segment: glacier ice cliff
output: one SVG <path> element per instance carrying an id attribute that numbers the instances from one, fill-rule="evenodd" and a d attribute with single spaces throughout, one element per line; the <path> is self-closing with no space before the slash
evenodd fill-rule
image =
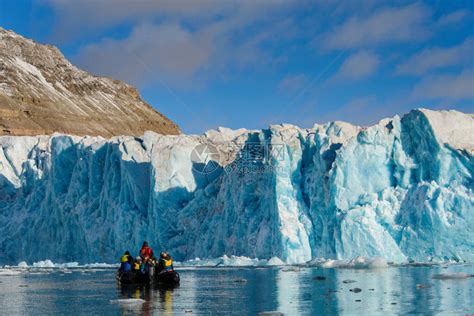
<path id="1" fill-rule="evenodd" d="M 219 129 L 200 135 L 163 136 L 149 131 L 142 138 L 122 136 L 109 139 L 55 134 L 48 136 L 0 136 L 0 264 L 51 259 L 57 262 L 114 262 L 125 249 L 136 250 L 143 240 L 148 240 L 157 250 L 166 249 L 178 260 L 236 255 L 257 258 L 277 257 L 289 263 L 301 263 L 317 258 L 350 259 L 357 256 L 380 257 L 393 262 L 444 260 L 474 261 L 474 115 L 452 111 L 434 111 L 419 109 L 400 117 L 382 120 L 376 125 L 365 128 L 342 122 L 334 122 L 303 129 L 290 125 L 274 125 L 259 131 Z"/>

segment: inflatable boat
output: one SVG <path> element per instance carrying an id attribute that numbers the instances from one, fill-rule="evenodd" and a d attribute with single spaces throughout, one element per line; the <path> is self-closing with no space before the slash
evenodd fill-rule
<path id="1" fill-rule="evenodd" d="M 116 279 L 118 283 L 123 284 L 150 284 L 154 283 L 164 285 L 174 286 L 179 285 L 180 281 L 179 273 L 173 270 L 171 271 L 154 274 L 152 273 L 142 274 L 134 272 L 128 272 L 124 273 L 119 270 L 116 274 Z"/>

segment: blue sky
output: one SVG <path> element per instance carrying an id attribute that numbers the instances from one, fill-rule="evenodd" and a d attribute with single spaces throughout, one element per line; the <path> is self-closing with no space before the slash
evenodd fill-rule
<path id="1" fill-rule="evenodd" d="M 137 86 L 145 100 L 178 124 L 185 133 L 199 133 L 218 126 L 257 129 L 284 122 L 306 127 L 332 120 L 342 120 L 361 125 L 373 124 L 384 117 L 405 113 L 413 108 L 454 109 L 474 113 L 474 1 L 385 1 L 365 0 L 343 1 L 281 1 L 277 0 L 243 1 L 190 0 L 176 1 L 91 1 L 60 0 L 16 1 L 0 0 L 0 26 L 41 42 L 58 46 L 70 61 L 89 72 L 120 79 Z"/>

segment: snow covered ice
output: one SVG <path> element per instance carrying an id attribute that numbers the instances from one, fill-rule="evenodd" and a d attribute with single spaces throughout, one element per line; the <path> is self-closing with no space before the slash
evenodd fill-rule
<path id="1" fill-rule="evenodd" d="M 246 257 L 293 263 L 313 261 L 318 259 L 351 260 L 360 256 L 394 262 L 421 261 L 474 261 L 474 157 L 474 116 L 454 111 L 433 111 L 422 109 L 412 111 L 401 118 L 384 119 L 376 125 L 364 128 L 341 122 L 334 122 L 303 129 L 290 125 L 274 125 L 259 131 L 219 129 L 200 135 L 163 136 L 149 131 L 141 138 L 122 136 L 109 139 L 55 134 L 51 136 L 0 136 L 0 264 L 34 263 L 49 259 L 55 262 L 114 262 L 124 250 L 134 250 L 146 239 L 157 249 L 171 251 L 176 260 Z M 203 144 L 214 150 L 211 160 L 197 161 L 191 157 L 203 157 L 195 148 Z"/>

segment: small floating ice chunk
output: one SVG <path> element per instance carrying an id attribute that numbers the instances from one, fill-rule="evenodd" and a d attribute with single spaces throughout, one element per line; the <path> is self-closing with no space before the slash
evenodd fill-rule
<path id="1" fill-rule="evenodd" d="M 286 269 L 281 269 L 282 272 L 299 272 L 302 270 L 298 268 L 284 268 Z"/>
<path id="2" fill-rule="evenodd" d="M 353 283 L 357 282 L 357 281 L 349 279 L 347 280 L 343 280 L 342 282 L 346 284 Z"/>
<path id="3" fill-rule="evenodd" d="M 370 269 L 381 268 L 385 268 L 389 266 L 386 260 L 380 257 L 371 258 L 367 258 L 359 256 L 351 260 L 316 259 L 308 263 L 308 266 L 319 266 L 325 268 L 359 268 L 357 269 L 366 268 Z"/>
<path id="4" fill-rule="evenodd" d="M 145 303 L 145 300 L 141 299 L 137 299 L 131 298 L 129 299 L 122 299 L 110 300 L 110 303 L 114 304 L 129 305 L 141 304 Z"/>
<path id="5" fill-rule="evenodd" d="M 117 268 L 121 265 L 117 264 L 101 263 L 92 263 L 84 265 L 84 267 L 89 268 Z"/>
<path id="6" fill-rule="evenodd" d="M 273 257 L 269 259 L 266 264 L 268 266 L 278 266 L 285 265 L 285 261 L 284 263 L 280 258 L 277 257 Z"/>
<path id="7" fill-rule="evenodd" d="M 220 257 L 212 259 L 204 259 L 196 258 L 188 261 L 182 262 L 175 264 L 177 266 L 184 267 L 207 266 L 205 267 L 222 266 L 228 267 L 249 266 L 261 266 L 266 264 L 267 260 L 255 258 L 250 258 L 243 256 L 233 256 L 235 255 L 229 256 L 225 255 Z"/>
<path id="8" fill-rule="evenodd" d="M 285 315 L 281 312 L 277 311 L 263 311 L 265 312 L 261 312 L 260 311 L 259 316 L 281 316 Z"/>
<path id="9" fill-rule="evenodd" d="M 19 268 L 27 268 L 28 266 L 28 264 L 24 261 L 20 262 L 17 266 Z"/>
<path id="10" fill-rule="evenodd" d="M 221 262 L 217 265 L 228 266 L 254 266 L 259 265 L 259 259 L 255 258 L 250 258 L 243 256 L 235 256 L 233 255 L 229 257 L 225 255 L 221 257 Z"/>
<path id="11" fill-rule="evenodd" d="M 55 266 L 55 264 L 50 260 L 48 259 L 46 260 L 33 263 L 33 267 L 38 268 L 54 268 Z"/>
<path id="12" fill-rule="evenodd" d="M 330 260 L 326 260 L 328 261 L 322 263 L 321 266 L 325 268 L 333 268 L 337 267 L 341 265 L 341 261 L 329 259 Z"/>
<path id="13" fill-rule="evenodd" d="M 369 260 L 368 267 L 371 268 L 387 268 L 388 266 L 388 264 L 386 260 L 382 258 L 378 257 L 376 258 L 375 258 L 370 261 Z"/>
<path id="14" fill-rule="evenodd" d="M 463 279 L 471 277 L 469 274 L 460 272 L 461 273 L 451 273 L 435 274 L 431 277 L 434 279 Z"/>
<path id="15" fill-rule="evenodd" d="M 50 268 L 67 269 L 83 268 L 90 269 L 97 268 L 101 269 L 106 268 L 115 268 L 119 267 L 119 264 L 97 263 L 93 263 L 81 265 L 77 262 L 55 263 L 49 259 L 44 260 L 36 262 L 30 267 L 25 261 L 20 262 L 17 266 L 14 266 L 14 268 L 30 268 L 28 267 L 47 269 L 45 268 L 52 269 Z M 10 268 L 9 266 L 5 266 L 5 268 Z"/>
<path id="16" fill-rule="evenodd" d="M 19 275 L 25 272 L 18 270 L 4 269 L 0 269 L 0 276 L 10 276 Z"/>
<path id="17" fill-rule="evenodd" d="M 247 283 L 247 280 L 242 278 L 243 279 L 235 279 L 234 282 L 239 283 Z"/>
<path id="18" fill-rule="evenodd" d="M 384 259 L 380 257 L 376 257 L 371 259 L 359 256 L 349 262 L 349 266 L 352 266 L 351 265 L 356 268 L 384 268 L 388 267 L 387 261 Z"/>

